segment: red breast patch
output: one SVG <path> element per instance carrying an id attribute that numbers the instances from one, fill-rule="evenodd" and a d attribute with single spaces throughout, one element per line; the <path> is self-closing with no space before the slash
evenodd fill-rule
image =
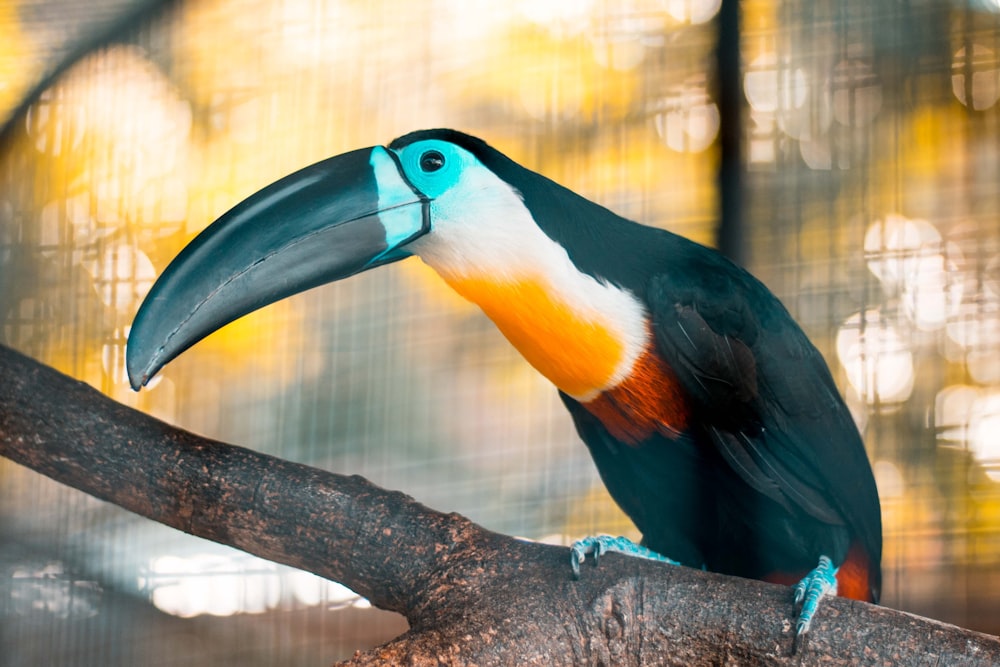
<path id="1" fill-rule="evenodd" d="M 612 436 L 623 443 L 634 446 L 656 433 L 674 438 L 687 428 L 690 410 L 685 394 L 675 374 L 652 347 L 648 347 L 636 362 L 627 378 L 612 388 L 604 391 L 594 399 L 583 404 L 586 409 L 599 419 Z"/>

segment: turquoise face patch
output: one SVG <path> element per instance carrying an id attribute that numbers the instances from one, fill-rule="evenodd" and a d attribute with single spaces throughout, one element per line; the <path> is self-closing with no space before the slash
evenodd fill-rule
<path id="1" fill-rule="evenodd" d="M 422 207 L 415 205 L 419 200 L 410 186 L 401 175 L 395 161 L 384 148 L 377 146 L 372 149 L 370 162 L 377 185 L 379 220 L 385 228 L 387 250 L 374 260 L 381 260 L 384 256 L 410 240 L 422 230 Z"/>
<path id="2" fill-rule="evenodd" d="M 418 189 L 432 199 L 440 196 L 458 183 L 463 172 L 474 158 L 469 154 L 450 143 L 438 140 L 424 140 L 408 145 L 397 152 L 406 178 Z"/>

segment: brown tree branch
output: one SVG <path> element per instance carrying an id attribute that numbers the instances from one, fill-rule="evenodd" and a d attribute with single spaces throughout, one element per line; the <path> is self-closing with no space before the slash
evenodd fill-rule
<path id="1" fill-rule="evenodd" d="M 688 665 L 755 664 L 1000 664 L 1000 639 L 880 607 L 839 599 L 824 600 L 807 645 L 793 656 L 790 592 L 787 588 L 613 555 L 607 556 L 598 568 L 585 567 L 580 581 L 571 580 L 567 549 L 522 541 L 488 531 L 457 515 L 434 512 L 399 492 L 382 490 L 360 477 L 334 474 L 193 435 L 116 403 L 87 386 L 0 345 L 0 454 L 48 476 L 161 523 L 341 582 L 382 608 L 405 614 L 411 630 L 386 645 L 355 656 L 348 664 L 665 664 Z"/>

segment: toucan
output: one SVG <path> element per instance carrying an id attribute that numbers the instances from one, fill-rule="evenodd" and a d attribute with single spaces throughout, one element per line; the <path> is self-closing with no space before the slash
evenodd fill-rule
<path id="1" fill-rule="evenodd" d="M 633 222 L 522 166 L 478 138 L 454 130 L 438 129 L 412 132 L 384 145 L 359 149 L 315 163 L 281 179 L 239 203 L 198 235 L 164 270 L 138 310 L 127 341 L 127 373 L 136 391 L 181 352 L 226 323 L 294 293 L 416 255 L 458 293 L 478 305 L 529 363 L 555 385 L 611 496 L 642 532 L 642 544 L 605 536 L 582 539 L 570 551 L 574 572 L 587 555 L 617 550 L 726 574 L 794 585 L 798 637 L 807 631 L 821 598 L 829 593 L 877 603 L 881 584 L 881 510 L 875 482 L 860 434 L 823 358 L 780 302 L 761 282 L 714 250 L 667 231 Z"/>

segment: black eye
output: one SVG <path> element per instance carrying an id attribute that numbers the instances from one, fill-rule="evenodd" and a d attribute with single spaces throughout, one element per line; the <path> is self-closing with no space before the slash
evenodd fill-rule
<path id="1" fill-rule="evenodd" d="M 429 150 L 420 155 L 419 165 L 423 172 L 434 172 L 439 170 L 445 165 L 445 159 L 442 153 L 436 150 Z"/>

